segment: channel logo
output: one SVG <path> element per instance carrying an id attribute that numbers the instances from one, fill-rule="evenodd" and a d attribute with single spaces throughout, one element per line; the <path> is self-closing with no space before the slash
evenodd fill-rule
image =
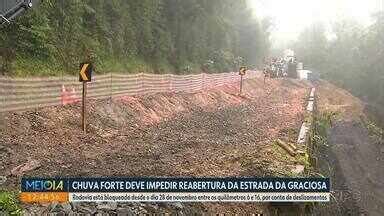
<path id="1" fill-rule="evenodd" d="M 65 184 L 64 180 L 50 179 L 23 179 L 22 182 L 22 191 L 37 192 L 61 192 L 65 191 Z"/>
<path id="2" fill-rule="evenodd" d="M 40 203 L 63 202 L 68 202 L 69 197 L 69 193 L 66 191 L 67 187 L 67 181 L 63 179 L 50 179 L 22 178 L 21 184 L 21 188 L 20 201 L 26 203 Z"/>

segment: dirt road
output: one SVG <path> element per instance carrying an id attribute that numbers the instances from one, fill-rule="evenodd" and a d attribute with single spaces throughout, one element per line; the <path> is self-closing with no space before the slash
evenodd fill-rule
<path id="1" fill-rule="evenodd" d="M 384 145 L 379 137 L 372 136 L 372 133 L 360 119 L 363 114 L 362 109 L 363 105 L 359 100 L 343 90 L 337 88 L 327 83 L 323 83 L 319 88 L 319 103 L 320 111 L 332 110 L 338 112 L 340 117 L 331 128 L 328 135 L 328 148 L 323 149 L 321 159 L 323 165 L 330 173 L 334 198 L 331 204 L 323 207 L 319 209 L 318 215 L 370 215 L 377 216 L 384 215 Z"/>
<path id="2" fill-rule="evenodd" d="M 341 121 L 334 126 L 330 132 L 329 137 L 329 141 L 332 146 L 332 150 L 336 158 L 345 181 L 346 186 L 352 191 L 352 193 L 356 198 L 356 202 L 362 211 L 368 215 L 375 215 L 379 216 L 384 214 L 384 146 L 377 140 L 373 138 L 370 138 L 369 131 L 360 124 L 356 122 L 347 122 Z"/>

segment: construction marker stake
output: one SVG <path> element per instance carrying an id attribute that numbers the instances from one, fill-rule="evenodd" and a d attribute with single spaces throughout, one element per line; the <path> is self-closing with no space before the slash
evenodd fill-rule
<path id="1" fill-rule="evenodd" d="M 241 75 L 240 84 L 240 95 L 242 95 L 243 83 L 243 75 Z"/>
<path id="2" fill-rule="evenodd" d="M 83 86 L 82 99 L 82 129 L 84 133 L 88 132 L 86 130 L 86 103 L 87 87 L 87 83 L 85 82 L 83 82 Z"/>

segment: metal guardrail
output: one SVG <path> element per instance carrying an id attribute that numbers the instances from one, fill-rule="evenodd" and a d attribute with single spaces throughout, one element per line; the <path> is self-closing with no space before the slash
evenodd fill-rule
<path id="1" fill-rule="evenodd" d="M 193 92 L 239 81 L 240 77 L 238 73 L 232 72 L 230 73 L 211 74 L 179 75 L 167 74 L 161 75 L 140 73 L 138 74 L 116 74 L 112 73 L 104 75 L 97 75 L 93 77 L 93 81 L 88 84 L 88 97 L 92 99 L 103 99 L 124 96 L 132 96 L 148 94 L 174 92 Z M 78 81 L 78 77 L 59 77 L 37 78 L 13 78 L 0 76 L 0 112 L 5 112 L 27 110 L 43 107 L 51 106 L 64 105 L 78 101 L 81 97 L 81 92 L 82 84 Z M 250 71 L 244 78 L 252 78 L 258 75 L 256 71 Z"/>
<path id="2" fill-rule="evenodd" d="M 33 5 L 32 0 L 1 0 L 0 3 L 0 24 L 3 24 L 4 22 L 8 23 L 13 19 L 19 15 L 24 11 L 32 7 Z"/>

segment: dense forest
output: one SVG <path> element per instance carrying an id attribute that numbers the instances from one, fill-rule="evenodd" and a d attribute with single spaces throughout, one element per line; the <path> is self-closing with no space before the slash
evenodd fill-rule
<path id="1" fill-rule="evenodd" d="M 358 21 L 351 19 L 342 20 L 333 24 L 332 29 L 327 29 L 325 25 L 317 23 L 303 31 L 296 43 L 295 50 L 301 61 L 310 69 L 319 72 L 323 78 L 329 80 L 371 103 L 378 104 L 378 107 L 384 107 L 384 13 L 373 14 L 374 22 L 369 26 L 360 25 Z M 330 37 L 326 35 L 331 31 L 334 35 Z"/>
<path id="2" fill-rule="evenodd" d="M 166 73 L 221 72 L 233 70 L 241 64 L 257 65 L 269 50 L 269 24 L 267 20 L 257 20 L 248 7 L 246 0 L 137 0 L 133 1 L 117 0 L 44 0 L 36 7 L 17 19 L 12 24 L 0 26 L 0 74 L 16 76 L 39 75 L 52 75 L 60 73 L 75 74 L 80 61 L 89 58 L 95 63 L 97 72 L 102 73 L 111 71 L 116 72 L 133 73 L 141 71 L 157 73 Z"/>

